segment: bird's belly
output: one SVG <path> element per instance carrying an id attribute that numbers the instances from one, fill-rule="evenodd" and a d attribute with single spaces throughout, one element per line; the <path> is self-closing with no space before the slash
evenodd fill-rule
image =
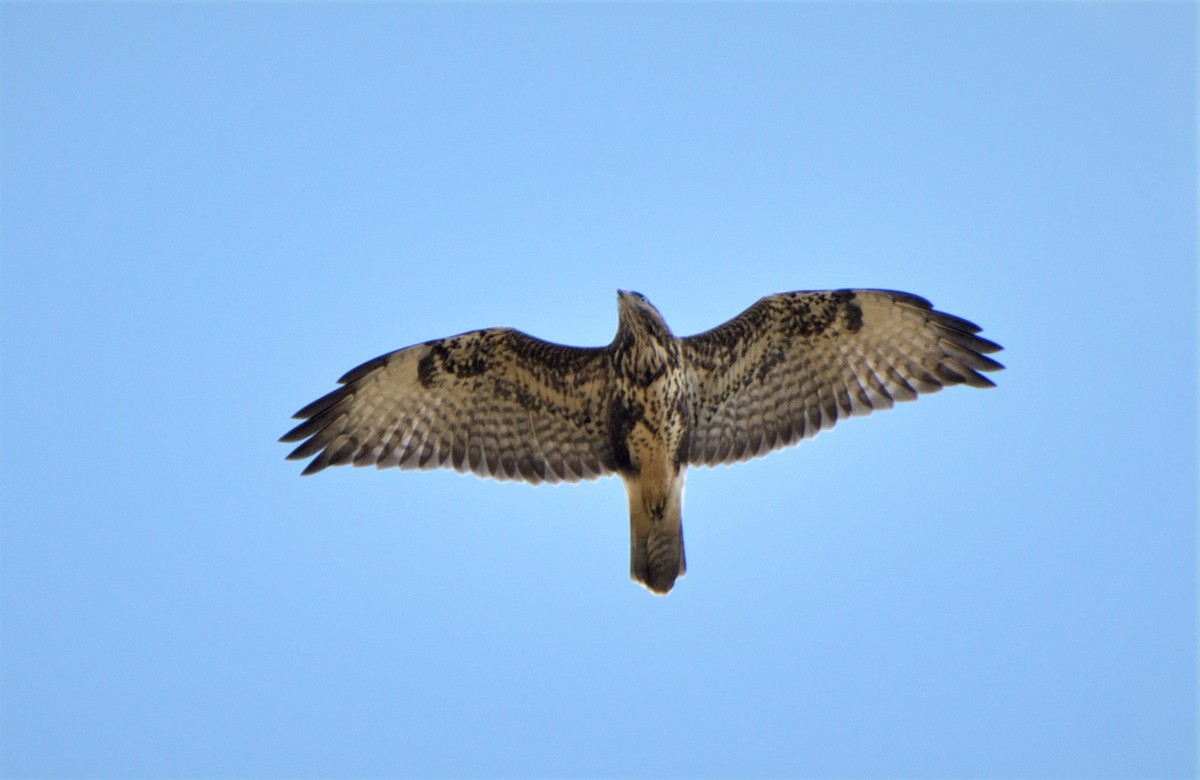
<path id="1" fill-rule="evenodd" d="M 630 432 L 628 440 L 628 449 L 631 461 L 642 481 L 650 483 L 665 483 L 672 474 L 676 471 L 673 454 L 677 446 L 677 437 L 664 436 L 662 426 L 655 430 L 639 422 Z"/>
<path id="2" fill-rule="evenodd" d="M 668 377 L 649 388 L 642 403 L 642 414 L 629 431 L 627 441 L 630 460 L 645 481 L 656 483 L 668 484 L 679 470 L 681 443 L 687 438 L 689 422 L 684 414 L 683 390 L 674 377 Z"/>

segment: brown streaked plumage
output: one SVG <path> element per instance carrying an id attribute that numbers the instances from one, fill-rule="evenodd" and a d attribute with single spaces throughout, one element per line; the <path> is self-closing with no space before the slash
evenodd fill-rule
<path id="1" fill-rule="evenodd" d="M 1001 350 L 966 320 L 934 310 L 929 302 L 911 294 L 882 290 L 798 291 L 767 296 L 725 324 L 691 337 L 675 338 L 654 306 L 638 293 L 620 291 L 618 333 L 608 347 L 582 348 L 549 343 L 512 329 L 493 328 L 430 341 L 384 355 L 351 370 L 338 381 L 342 386 L 295 413 L 303 421 L 280 439 L 300 443 L 288 458 L 312 458 L 304 474 L 343 464 L 411 469 L 454 468 L 483 476 L 532 482 L 571 482 L 619 473 L 630 500 L 632 577 L 657 593 L 666 593 L 686 570 L 681 521 L 683 487 L 688 466 L 744 461 L 815 435 L 845 417 L 865 414 L 957 383 L 986 388 L 994 384 L 980 373 L 1003 368 L 986 355 Z"/>

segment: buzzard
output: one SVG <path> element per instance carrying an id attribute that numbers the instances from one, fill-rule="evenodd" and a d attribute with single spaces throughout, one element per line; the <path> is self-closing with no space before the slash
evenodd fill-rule
<path id="1" fill-rule="evenodd" d="M 448 467 L 498 479 L 556 483 L 620 474 L 628 492 L 631 528 L 631 576 L 655 593 L 666 594 L 686 571 L 681 518 L 684 478 L 689 465 L 709 466 L 751 459 L 817 434 L 847 416 L 864 415 L 951 385 L 994 386 L 982 373 L 1004 368 L 988 356 L 1002 347 L 977 335 L 981 328 L 966 320 L 936 310 L 923 298 L 894 290 L 797 291 L 766 296 L 730 321 L 692 337 L 675 337 L 656 308 L 638 292 L 618 291 L 618 331 L 609 346 L 585 348 L 550 343 L 510 328 L 483 329 L 413 345 L 370 360 L 340 377 L 340 387 L 296 412 L 300 423 L 280 439 L 300 443 L 287 458 L 310 458 L 303 475 L 344 464 L 421 469 Z"/>

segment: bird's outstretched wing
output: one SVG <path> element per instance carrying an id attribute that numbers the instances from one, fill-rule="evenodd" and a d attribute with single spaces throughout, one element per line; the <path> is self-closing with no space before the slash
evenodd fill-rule
<path id="1" fill-rule="evenodd" d="M 690 376 L 693 421 L 688 460 L 695 465 L 713 465 L 751 459 L 815 434 L 847 416 L 862 415 L 957 383 L 986 388 L 994 384 L 980 373 L 1003 368 L 985 354 L 999 351 L 1001 346 L 975 335 L 981 328 L 966 320 L 934 310 L 927 300 L 910 294 L 883 290 L 798 291 L 764 297 L 737 317 L 713 329 L 681 340 Z"/>
<path id="2" fill-rule="evenodd" d="M 294 417 L 305 420 L 281 438 L 286 442 L 305 440 L 288 457 L 295 460 L 315 456 L 303 473 L 314 473 L 328 466 L 345 464 L 422 469 L 449 467 L 491 477 L 539 483 L 591 479 L 614 471 L 615 464 L 604 426 L 608 365 L 603 348 L 578 348 L 549 343 L 512 329 L 494 328 L 431 341 L 381 356 L 348 372 L 339 381 L 343 386 L 301 409 Z"/>

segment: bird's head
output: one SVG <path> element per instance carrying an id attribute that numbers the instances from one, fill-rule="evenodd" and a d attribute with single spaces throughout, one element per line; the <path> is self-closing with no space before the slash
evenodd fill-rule
<path id="1" fill-rule="evenodd" d="M 618 290 L 619 316 L 619 334 L 624 333 L 634 336 L 638 335 L 651 338 L 660 343 L 666 343 L 674 338 L 664 319 L 654 305 L 642 294 L 626 290 Z"/>

